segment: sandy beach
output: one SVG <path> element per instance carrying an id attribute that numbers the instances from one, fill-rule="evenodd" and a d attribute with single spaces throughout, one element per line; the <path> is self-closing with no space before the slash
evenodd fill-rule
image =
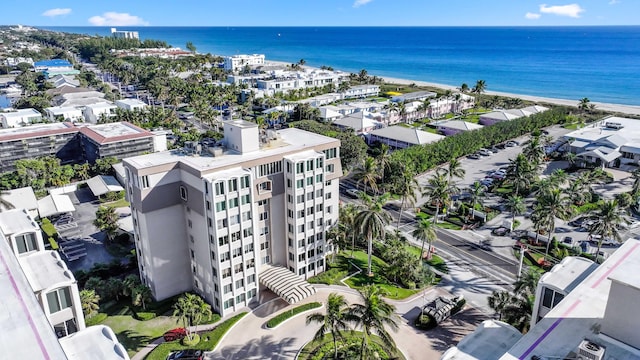
<path id="1" fill-rule="evenodd" d="M 520 98 L 524 100 L 540 103 L 545 103 L 569 106 L 577 106 L 580 99 L 573 99 L 575 100 L 542 97 L 493 91 L 485 91 L 485 94 L 492 95 L 496 95 L 508 97 Z M 640 115 L 640 106 L 595 102 L 591 103 L 597 106 L 596 108 L 604 111 L 621 113 L 635 115 Z M 384 82 L 404 85 L 415 84 L 419 86 L 428 86 L 448 90 L 455 91 L 459 89 L 455 86 L 423 81 L 404 79 L 389 77 L 381 77 Z M 292 63 L 281 61 L 268 60 L 264 63 L 275 65 L 291 65 Z M 310 66 L 302 66 L 306 68 L 314 68 Z M 372 76 L 376 74 L 368 74 Z"/>

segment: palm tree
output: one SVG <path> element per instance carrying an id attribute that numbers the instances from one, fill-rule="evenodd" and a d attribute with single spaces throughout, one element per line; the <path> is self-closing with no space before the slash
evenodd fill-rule
<path id="1" fill-rule="evenodd" d="M 467 83 L 462 83 L 460 87 L 459 86 L 459 90 L 463 93 L 466 93 L 470 91 L 470 89 Z"/>
<path id="2" fill-rule="evenodd" d="M 146 311 L 146 304 L 152 300 L 152 294 L 151 290 L 145 284 L 140 284 L 134 288 L 132 292 L 132 305 L 137 306 L 141 306 Z"/>
<path id="3" fill-rule="evenodd" d="M 601 248 L 603 240 L 606 238 L 610 239 L 621 240 L 618 228 L 624 221 L 624 210 L 620 208 L 619 203 L 615 200 L 607 200 L 600 204 L 596 210 L 592 213 L 595 217 L 594 222 L 589 229 L 589 235 L 599 235 L 598 244 L 596 255 L 596 261 Z"/>
<path id="4" fill-rule="evenodd" d="M 524 149 L 522 153 L 525 157 L 530 163 L 535 164 L 534 168 L 538 166 L 544 161 L 546 154 L 545 150 L 540 137 L 535 135 Z"/>
<path id="5" fill-rule="evenodd" d="M 569 166 L 570 170 L 571 169 L 575 168 L 577 162 L 577 158 L 578 159 L 576 154 L 572 152 L 566 152 L 564 155 L 564 159 L 568 162 Z"/>
<path id="6" fill-rule="evenodd" d="M 511 160 L 507 168 L 507 172 L 506 181 L 514 186 L 515 186 L 515 195 L 519 195 L 521 189 L 528 189 L 532 181 L 535 176 L 535 171 L 533 167 L 527 160 L 523 154 L 519 154 L 515 159 Z"/>
<path id="7" fill-rule="evenodd" d="M 383 209 L 383 205 L 387 202 L 389 195 L 385 193 L 381 196 L 377 197 L 371 197 L 364 193 L 361 193 L 361 199 L 363 200 L 364 204 L 356 215 L 354 221 L 356 225 L 355 231 L 359 234 L 366 237 L 367 241 L 368 263 L 368 275 L 372 277 L 372 244 L 374 235 L 379 239 L 383 239 L 386 231 L 385 228 L 391 220 L 390 215 Z"/>
<path id="8" fill-rule="evenodd" d="M 393 187 L 395 195 L 401 196 L 401 204 L 399 212 L 399 216 L 397 221 L 396 228 L 399 229 L 400 224 L 402 217 L 402 212 L 407 202 L 411 205 L 415 204 L 416 200 L 416 193 L 419 189 L 419 184 L 411 172 L 406 170 L 397 178 L 395 186 Z"/>
<path id="9" fill-rule="evenodd" d="M 511 212 L 512 216 L 512 224 L 514 224 L 516 215 L 521 215 L 526 209 L 525 203 L 523 198 L 522 197 L 517 195 L 513 195 L 508 198 L 506 205 L 507 210 Z"/>
<path id="10" fill-rule="evenodd" d="M 451 185 L 447 178 L 447 175 L 442 173 L 437 172 L 433 176 L 429 178 L 427 184 L 423 190 L 422 196 L 426 197 L 428 202 L 436 206 L 436 211 L 434 217 L 434 223 L 437 223 L 440 210 L 444 209 L 449 205 L 451 198 L 451 194 L 456 191 Z"/>
<path id="11" fill-rule="evenodd" d="M 357 213 L 357 209 L 356 205 L 352 203 L 348 203 L 339 207 L 339 227 L 343 228 L 345 236 L 348 234 L 351 236 L 351 240 L 352 246 L 351 251 L 351 255 L 353 258 L 353 253 L 355 246 L 355 240 L 357 235 L 356 228 L 355 217 Z"/>
<path id="12" fill-rule="evenodd" d="M 509 304 L 512 297 L 510 292 L 506 291 L 502 291 L 494 290 L 491 295 L 488 299 L 488 303 L 489 307 L 495 311 L 498 315 L 498 320 L 502 320 L 504 316 L 505 310 Z"/>
<path id="13" fill-rule="evenodd" d="M 99 305 L 100 297 L 94 289 L 85 289 L 80 291 L 80 298 L 82 310 L 85 317 L 88 317 L 99 310 Z"/>
<path id="14" fill-rule="evenodd" d="M 390 350 L 395 348 L 395 344 L 392 338 L 385 328 L 385 325 L 395 331 L 398 329 L 398 324 L 399 320 L 395 312 L 395 307 L 383 300 L 381 291 L 376 285 L 368 285 L 359 290 L 363 304 L 353 304 L 349 312 L 355 321 L 356 327 L 362 328 L 363 338 L 361 348 L 361 359 L 365 359 L 365 354 L 369 352 L 369 345 L 372 335 L 378 335 L 385 347 Z"/>
<path id="15" fill-rule="evenodd" d="M 538 213 L 541 219 L 548 227 L 548 239 L 545 254 L 546 257 L 549 251 L 550 245 L 553 239 L 553 235 L 555 228 L 555 219 L 568 219 L 571 213 L 571 208 L 568 199 L 560 189 L 553 189 L 548 192 L 543 193 L 539 196 L 537 205 L 533 212 Z"/>
<path id="16" fill-rule="evenodd" d="M 457 158 L 452 158 L 449 162 L 446 171 L 448 178 L 448 182 L 452 182 L 453 178 L 457 178 L 460 179 L 464 178 L 466 172 Z"/>
<path id="17" fill-rule="evenodd" d="M 318 330 L 314 335 L 314 341 L 320 341 L 327 332 L 331 334 L 334 346 L 334 359 L 338 359 L 338 353 L 337 340 L 342 338 L 342 331 L 349 329 L 348 322 L 350 319 L 348 312 L 347 302 L 343 295 L 332 293 L 328 297 L 326 307 L 326 314 L 316 313 L 312 313 L 306 317 L 306 324 L 315 323 L 322 324 Z"/>
<path id="18" fill-rule="evenodd" d="M 376 193 L 378 192 L 377 180 L 379 179 L 379 170 L 378 165 L 374 158 L 370 157 L 366 157 L 360 165 L 354 171 L 353 177 L 357 180 L 358 184 L 363 183 L 365 187 L 365 194 L 369 187 Z"/>
<path id="19" fill-rule="evenodd" d="M 578 104 L 578 108 L 583 111 L 589 111 L 590 105 L 590 101 L 588 98 L 584 97 L 585 98 L 580 99 Z"/>
<path id="20" fill-rule="evenodd" d="M 541 272 L 534 269 L 534 268 L 530 268 L 523 273 L 520 277 L 514 284 L 514 292 L 519 295 L 526 296 L 535 296 L 537 286 L 541 276 Z"/>
<path id="21" fill-rule="evenodd" d="M 481 94 L 485 92 L 486 88 L 486 84 L 485 80 L 477 80 L 477 81 L 472 91 L 474 93 Z"/>
<path id="22" fill-rule="evenodd" d="M 635 200 L 636 199 L 640 196 L 640 169 L 637 169 L 632 172 L 632 177 L 634 180 L 631 191 L 630 192 L 632 196 Z"/>
<path id="23" fill-rule="evenodd" d="M 104 231 L 107 236 L 107 240 L 112 240 L 115 236 L 119 228 L 118 222 L 119 216 L 115 211 L 115 208 L 110 206 L 101 206 L 96 212 L 96 217 L 93 223 L 96 227 L 102 231 Z"/>
<path id="24" fill-rule="evenodd" d="M 414 231 L 412 232 L 412 236 L 421 241 L 420 260 L 423 257 L 425 241 L 429 242 L 428 243 L 427 259 L 430 259 L 432 250 L 432 243 L 437 240 L 437 236 L 434 223 L 428 220 L 423 218 L 418 222 L 416 227 Z"/>
<path id="25" fill-rule="evenodd" d="M 530 325 L 532 310 L 533 312 L 533 297 L 523 296 L 513 296 L 504 311 L 506 321 L 525 334 L 528 330 Z"/>
<path id="26" fill-rule="evenodd" d="M 376 158 L 377 164 L 377 168 L 381 170 L 380 179 L 385 179 L 385 176 L 388 170 L 390 170 L 391 162 L 391 157 L 390 146 L 386 144 L 381 144 L 380 149 L 380 153 Z"/>
<path id="27" fill-rule="evenodd" d="M 182 322 L 187 330 L 189 339 L 192 339 L 191 332 L 188 330 L 191 325 L 196 325 L 195 331 L 197 332 L 197 325 L 205 316 L 210 319 L 212 315 L 211 306 L 202 300 L 202 298 L 194 294 L 186 293 L 178 299 L 178 300 L 173 306 L 174 311 L 173 316 L 177 317 L 179 322 Z"/>

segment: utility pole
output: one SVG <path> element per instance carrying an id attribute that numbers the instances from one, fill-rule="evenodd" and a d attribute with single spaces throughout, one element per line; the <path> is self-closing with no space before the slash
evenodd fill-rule
<path id="1" fill-rule="evenodd" d="M 518 273 L 517 277 L 518 281 L 521 277 L 522 270 L 523 266 L 524 255 L 526 247 L 526 245 L 522 244 L 521 245 L 521 251 L 519 265 Z"/>

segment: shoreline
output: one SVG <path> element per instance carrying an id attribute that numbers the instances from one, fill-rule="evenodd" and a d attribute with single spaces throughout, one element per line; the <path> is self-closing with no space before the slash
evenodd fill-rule
<path id="1" fill-rule="evenodd" d="M 519 94 L 495 91 L 485 91 L 484 95 L 496 95 L 506 97 L 518 98 L 529 101 L 559 105 L 577 107 L 580 99 L 571 100 L 569 99 L 551 98 L 531 95 Z M 393 84 L 404 85 L 415 84 L 419 86 L 426 86 L 438 88 L 445 90 L 459 91 L 458 87 L 450 85 L 432 82 L 399 78 L 384 76 L 378 76 L 384 82 Z M 600 110 L 640 116 L 640 106 L 598 102 L 592 101 L 591 103 L 595 105 L 598 110 Z M 294 64 L 296 62 L 290 62 L 274 60 L 265 60 L 265 64 L 288 65 Z M 317 68 L 317 67 L 305 65 L 304 68 Z M 372 76 L 376 74 L 368 74 Z"/>

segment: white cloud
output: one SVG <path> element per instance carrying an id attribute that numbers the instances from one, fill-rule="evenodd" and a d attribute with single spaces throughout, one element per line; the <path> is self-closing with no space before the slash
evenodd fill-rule
<path id="1" fill-rule="evenodd" d="M 54 17 L 64 15 L 66 15 L 72 12 L 72 9 L 68 8 L 53 8 L 55 9 L 50 9 L 41 14 L 43 15 L 42 16 L 50 17 Z"/>
<path id="2" fill-rule="evenodd" d="M 545 4 L 540 5 L 540 12 L 543 13 L 551 14 L 559 16 L 564 16 L 576 18 L 579 18 L 581 13 L 585 11 L 580 5 L 573 3 L 575 4 L 562 5 L 548 6 Z"/>
<path id="3" fill-rule="evenodd" d="M 138 16 L 132 15 L 128 13 L 106 12 L 105 14 L 99 15 L 94 16 L 88 19 L 89 23 L 96 26 L 122 26 L 149 25 L 149 23 Z"/>
<path id="4" fill-rule="evenodd" d="M 359 7 L 367 4 L 373 0 L 355 0 L 354 4 L 353 5 L 354 8 L 358 8 Z"/>
<path id="5" fill-rule="evenodd" d="M 535 20 L 540 18 L 541 16 L 540 14 L 536 13 L 527 12 L 525 15 L 525 18 L 531 20 Z"/>

